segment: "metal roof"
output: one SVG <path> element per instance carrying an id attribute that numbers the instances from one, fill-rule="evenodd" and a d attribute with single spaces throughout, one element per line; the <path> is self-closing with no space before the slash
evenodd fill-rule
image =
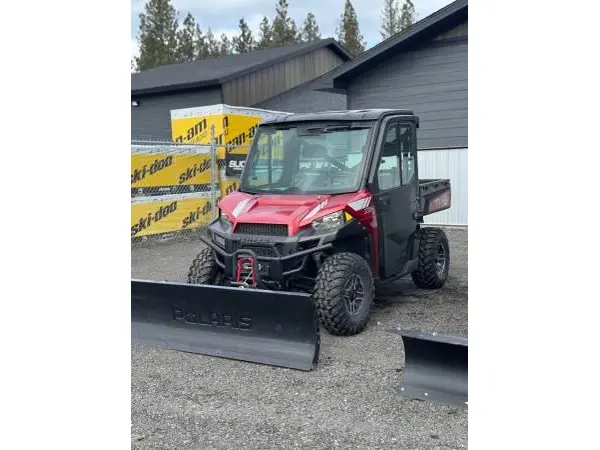
<path id="1" fill-rule="evenodd" d="M 268 66 L 327 46 L 346 61 L 351 60 L 351 56 L 333 37 L 308 43 L 302 43 L 282 47 L 268 48 L 251 52 L 185 63 L 166 65 L 140 72 L 131 74 L 131 94 L 136 95 L 170 92 L 188 89 L 217 86 L 227 81 Z"/>

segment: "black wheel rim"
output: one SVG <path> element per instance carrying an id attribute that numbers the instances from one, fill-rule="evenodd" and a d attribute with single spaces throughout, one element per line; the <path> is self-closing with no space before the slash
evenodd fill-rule
<path id="1" fill-rule="evenodd" d="M 353 273 L 348 279 L 345 284 L 345 291 L 344 302 L 347 310 L 350 315 L 357 315 L 359 312 L 364 299 L 364 288 L 363 283 L 359 275 Z"/>
<path id="2" fill-rule="evenodd" d="M 436 266 L 436 271 L 439 277 L 443 276 L 446 266 L 446 261 L 447 259 L 446 254 L 446 250 L 443 244 L 441 243 L 440 243 L 437 250 L 435 262 Z"/>

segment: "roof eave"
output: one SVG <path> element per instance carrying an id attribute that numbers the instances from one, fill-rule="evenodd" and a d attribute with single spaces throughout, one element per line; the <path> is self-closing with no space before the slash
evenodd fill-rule
<path id="1" fill-rule="evenodd" d="M 212 80 L 207 80 L 199 82 L 181 84 L 162 86 L 160 86 L 149 88 L 131 89 L 131 96 L 152 95 L 170 93 L 176 93 L 196 89 L 221 87 L 219 86 L 223 83 L 219 80 L 216 79 Z"/>
<path id="2" fill-rule="evenodd" d="M 353 59 L 353 57 L 350 52 L 337 41 L 332 38 L 332 43 L 328 45 L 331 46 L 333 51 L 341 57 L 346 61 L 349 61 Z"/>
<path id="3" fill-rule="evenodd" d="M 323 87 L 316 90 L 342 89 L 346 88 L 346 81 L 364 71 L 366 67 L 378 64 L 386 58 L 388 54 L 410 48 L 427 39 L 434 36 L 439 29 L 445 27 L 468 16 L 468 0 L 457 0 L 418 22 L 406 30 L 384 41 L 345 64 L 338 69 L 334 69 L 332 74 L 324 80 Z"/>

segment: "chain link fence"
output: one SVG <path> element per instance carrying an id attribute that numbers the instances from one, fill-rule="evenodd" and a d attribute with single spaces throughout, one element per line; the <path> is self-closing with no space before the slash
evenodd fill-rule
<path id="1" fill-rule="evenodd" d="M 214 137 L 214 125 L 211 129 L 211 144 L 179 143 L 175 142 L 144 139 L 132 139 L 131 146 L 131 229 L 132 245 L 165 240 L 189 238 L 204 230 L 210 221 L 218 216 L 217 204 L 221 197 L 237 189 L 241 173 L 250 143 L 236 146 L 219 145 Z"/>

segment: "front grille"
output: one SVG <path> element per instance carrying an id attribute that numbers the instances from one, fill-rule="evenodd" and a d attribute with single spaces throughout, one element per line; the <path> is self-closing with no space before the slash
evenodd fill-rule
<path id="1" fill-rule="evenodd" d="M 243 249 L 247 249 L 253 251 L 257 256 L 261 257 L 276 257 L 277 255 L 275 251 L 272 247 L 265 246 L 261 246 L 243 245 L 239 242 L 233 242 L 233 252 L 243 248 Z M 278 250 L 281 252 L 281 249 Z"/>
<path id="2" fill-rule="evenodd" d="M 275 224 L 266 224 L 244 223 L 239 223 L 236 227 L 234 233 L 239 234 L 247 234 L 273 236 L 288 236 L 288 230 L 287 225 Z"/>

